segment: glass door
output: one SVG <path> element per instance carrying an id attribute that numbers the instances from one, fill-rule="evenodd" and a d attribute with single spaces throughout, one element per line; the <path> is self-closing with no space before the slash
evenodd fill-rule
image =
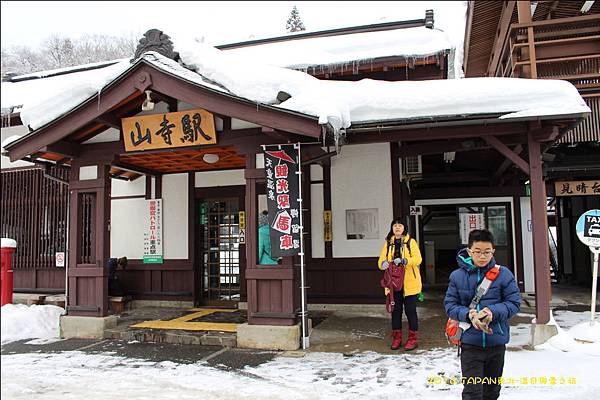
<path id="1" fill-rule="evenodd" d="M 202 294 L 201 304 L 206 305 L 230 307 L 236 307 L 240 297 L 240 258 L 239 235 L 239 203 L 238 198 L 226 198 L 222 199 L 206 199 L 200 203 L 200 217 L 201 259 L 202 277 L 201 290 Z"/>

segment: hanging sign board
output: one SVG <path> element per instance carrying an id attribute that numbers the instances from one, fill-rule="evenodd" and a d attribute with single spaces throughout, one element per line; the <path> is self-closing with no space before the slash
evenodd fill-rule
<path id="1" fill-rule="evenodd" d="M 144 237 L 144 243 L 143 264 L 163 264 L 162 224 L 162 199 L 151 199 L 146 201 L 146 219 Z"/>
<path id="2" fill-rule="evenodd" d="M 324 241 L 327 242 L 331 242 L 332 240 L 332 211 L 330 210 L 325 210 L 323 215 L 324 223 Z"/>
<path id="3" fill-rule="evenodd" d="M 214 115 L 202 109 L 195 109 L 186 111 L 133 117 L 122 119 L 122 131 L 126 151 L 151 150 L 165 148 L 174 148 L 210 144 L 217 144 L 216 137 Z"/>
<path id="4" fill-rule="evenodd" d="M 590 312 L 591 318 L 590 324 L 592 327 L 595 323 L 595 316 L 596 298 L 598 274 L 600 251 L 600 210 L 594 209 L 595 210 L 590 210 L 581 215 L 576 224 L 576 233 L 581 242 L 589 247 L 594 259 L 592 267 L 592 279 L 591 308 Z"/>
<path id="5" fill-rule="evenodd" d="M 600 251 L 600 210 L 589 210 L 580 216 L 576 224 L 576 232 L 580 241 L 592 249 L 594 248 Z"/>
<path id="6" fill-rule="evenodd" d="M 411 216 L 422 215 L 422 206 L 418 205 L 413 205 L 415 206 L 410 206 L 410 214 Z"/>
<path id="7" fill-rule="evenodd" d="M 600 195 L 600 180 L 591 180 L 587 181 L 573 181 L 555 182 L 555 192 L 556 196 L 581 196 Z"/>
<path id="8" fill-rule="evenodd" d="M 476 229 L 485 229 L 485 221 L 483 213 L 460 213 L 459 225 L 461 240 L 461 244 L 468 244 L 468 239 L 470 232 Z"/>
<path id="9" fill-rule="evenodd" d="M 294 144 L 280 145 L 264 146 L 264 152 L 268 214 L 268 218 L 270 229 L 271 257 L 293 256 L 299 253 L 300 245 L 300 216 L 298 170 L 298 150 Z"/>

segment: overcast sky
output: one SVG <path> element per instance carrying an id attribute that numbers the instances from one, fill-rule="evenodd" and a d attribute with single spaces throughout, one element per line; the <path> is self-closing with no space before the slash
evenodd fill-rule
<path id="1" fill-rule="evenodd" d="M 382 22 L 424 18 L 426 9 L 434 9 L 435 27 L 446 31 L 454 42 L 459 44 L 463 42 L 466 1 L 406 1 L 370 2 L 356 1 L 334 2 L 307 1 L 245 2 L 177 1 L 91 1 L 65 2 L 61 1 L 1 1 L 1 37 L 2 49 L 14 46 L 26 46 L 36 48 L 52 34 L 74 38 L 87 34 L 102 34 L 141 37 L 147 29 L 156 28 L 171 36 L 192 35 L 214 45 L 256 38 L 277 36 L 285 33 L 285 25 L 293 5 L 297 6 L 302 20 L 307 30 L 319 30 Z"/>

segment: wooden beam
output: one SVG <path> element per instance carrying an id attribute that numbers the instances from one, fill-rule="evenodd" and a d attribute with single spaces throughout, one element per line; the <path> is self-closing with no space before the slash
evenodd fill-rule
<path id="1" fill-rule="evenodd" d="M 398 155 L 402 157 L 415 155 L 440 154 L 446 152 L 454 152 L 475 150 L 488 149 L 490 146 L 477 139 L 469 140 L 459 141 L 453 140 L 433 141 L 415 144 L 403 144 L 398 150 Z"/>
<path id="2" fill-rule="evenodd" d="M 481 138 L 484 136 L 513 135 L 524 134 L 528 129 L 527 123 L 523 122 L 500 122 L 502 123 L 483 125 L 468 125 L 446 126 L 424 128 L 383 130 L 379 129 L 361 129 L 359 130 L 351 128 L 347 130 L 347 139 L 349 144 L 401 141 L 414 141 L 433 140 L 450 139 Z M 526 140 L 524 136 L 522 140 Z"/>
<path id="3" fill-rule="evenodd" d="M 515 163 L 522 171 L 529 175 L 529 167 L 528 163 L 515 153 L 497 138 L 493 136 L 484 136 L 483 139 L 489 144 L 495 148 L 508 159 Z"/>
<path id="4" fill-rule="evenodd" d="M 502 161 L 502 163 L 498 168 L 494 174 L 492 178 L 493 183 L 498 181 L 498 180 L 506 170 L 512 163 L 513 162 L 509 159 L 507 158 Z M 518 156 L 521 154 L 523 150 L 523 145 L 519 144 L 514 147 L 515 148 L 511 151 Z"/>
<path id="5" fill-rule="evenodd" d="M 122 129 L 121 128 L 121 120 L 115 114 L 111 113 L 106 113 L 95 119 L 99 122 L 109 126 L 118 130 Z"/>
<path id="6" fill-rule="evenodd" d="M 157 176 L 162 175 L 161 173 L 147 168 L 142 167 L 132 164 L 124 162 L 120 160 L 115 161 L 111 165 L 120 169 L 124 171 L 131 172 L 138 174 L 146 175 L 151 176 Z"/>
<path id="7" fill-rule="evenodd" d="M 509 31 L 510 23 L 517 1 L 511 1 L 503 2 L 503 6 L 499 20 L 495 38 L 492 48 L 492 52 L 488 63 L 487 76 L 492 77 L 496 76 L 496 71 L 499 61 L 501 53 L 502 54 Z"/>
<path id="8" fill-rule="evenodd" d="M 80 153 L 79 144 L 63 141 L 59 141 L 52 144 L 45 146 L 40 149 L 41 152 L 48 152 L 58 154 L 70 158 L 76 158 Z"/>

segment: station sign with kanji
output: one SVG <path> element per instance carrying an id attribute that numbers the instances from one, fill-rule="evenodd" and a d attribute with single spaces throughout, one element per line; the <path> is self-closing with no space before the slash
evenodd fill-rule
<path id="1" fill-rule="evenodd" d="M 264 154 L 266 181 L 266 189 L 268 212 L 268 218 L 270 229 L 271 257 L 278 257 L 292 256 L 298 254 L 300 249 L 300 213 L 298 169 L 299 165 L 297 145 L 291 144 L 287 145 L 281 145 L 265 146 Z"/>
<path id="2" fill-rule="evenodd" d="M 596 196 L 600 195 L 600 180 L 582 180 L 578 181 L 561 181 L 555 182 L 555 192 L 556 196 Z"/>
<path id="3" fill-rule="evenodd" d="M 217 143 L 215 130 L 214 115 L 205 110 L 199 109 L 185 111 L 132 117 L 122 119 L 122 131 L 126 151 L 136 151 L 204 145 Z"/>

